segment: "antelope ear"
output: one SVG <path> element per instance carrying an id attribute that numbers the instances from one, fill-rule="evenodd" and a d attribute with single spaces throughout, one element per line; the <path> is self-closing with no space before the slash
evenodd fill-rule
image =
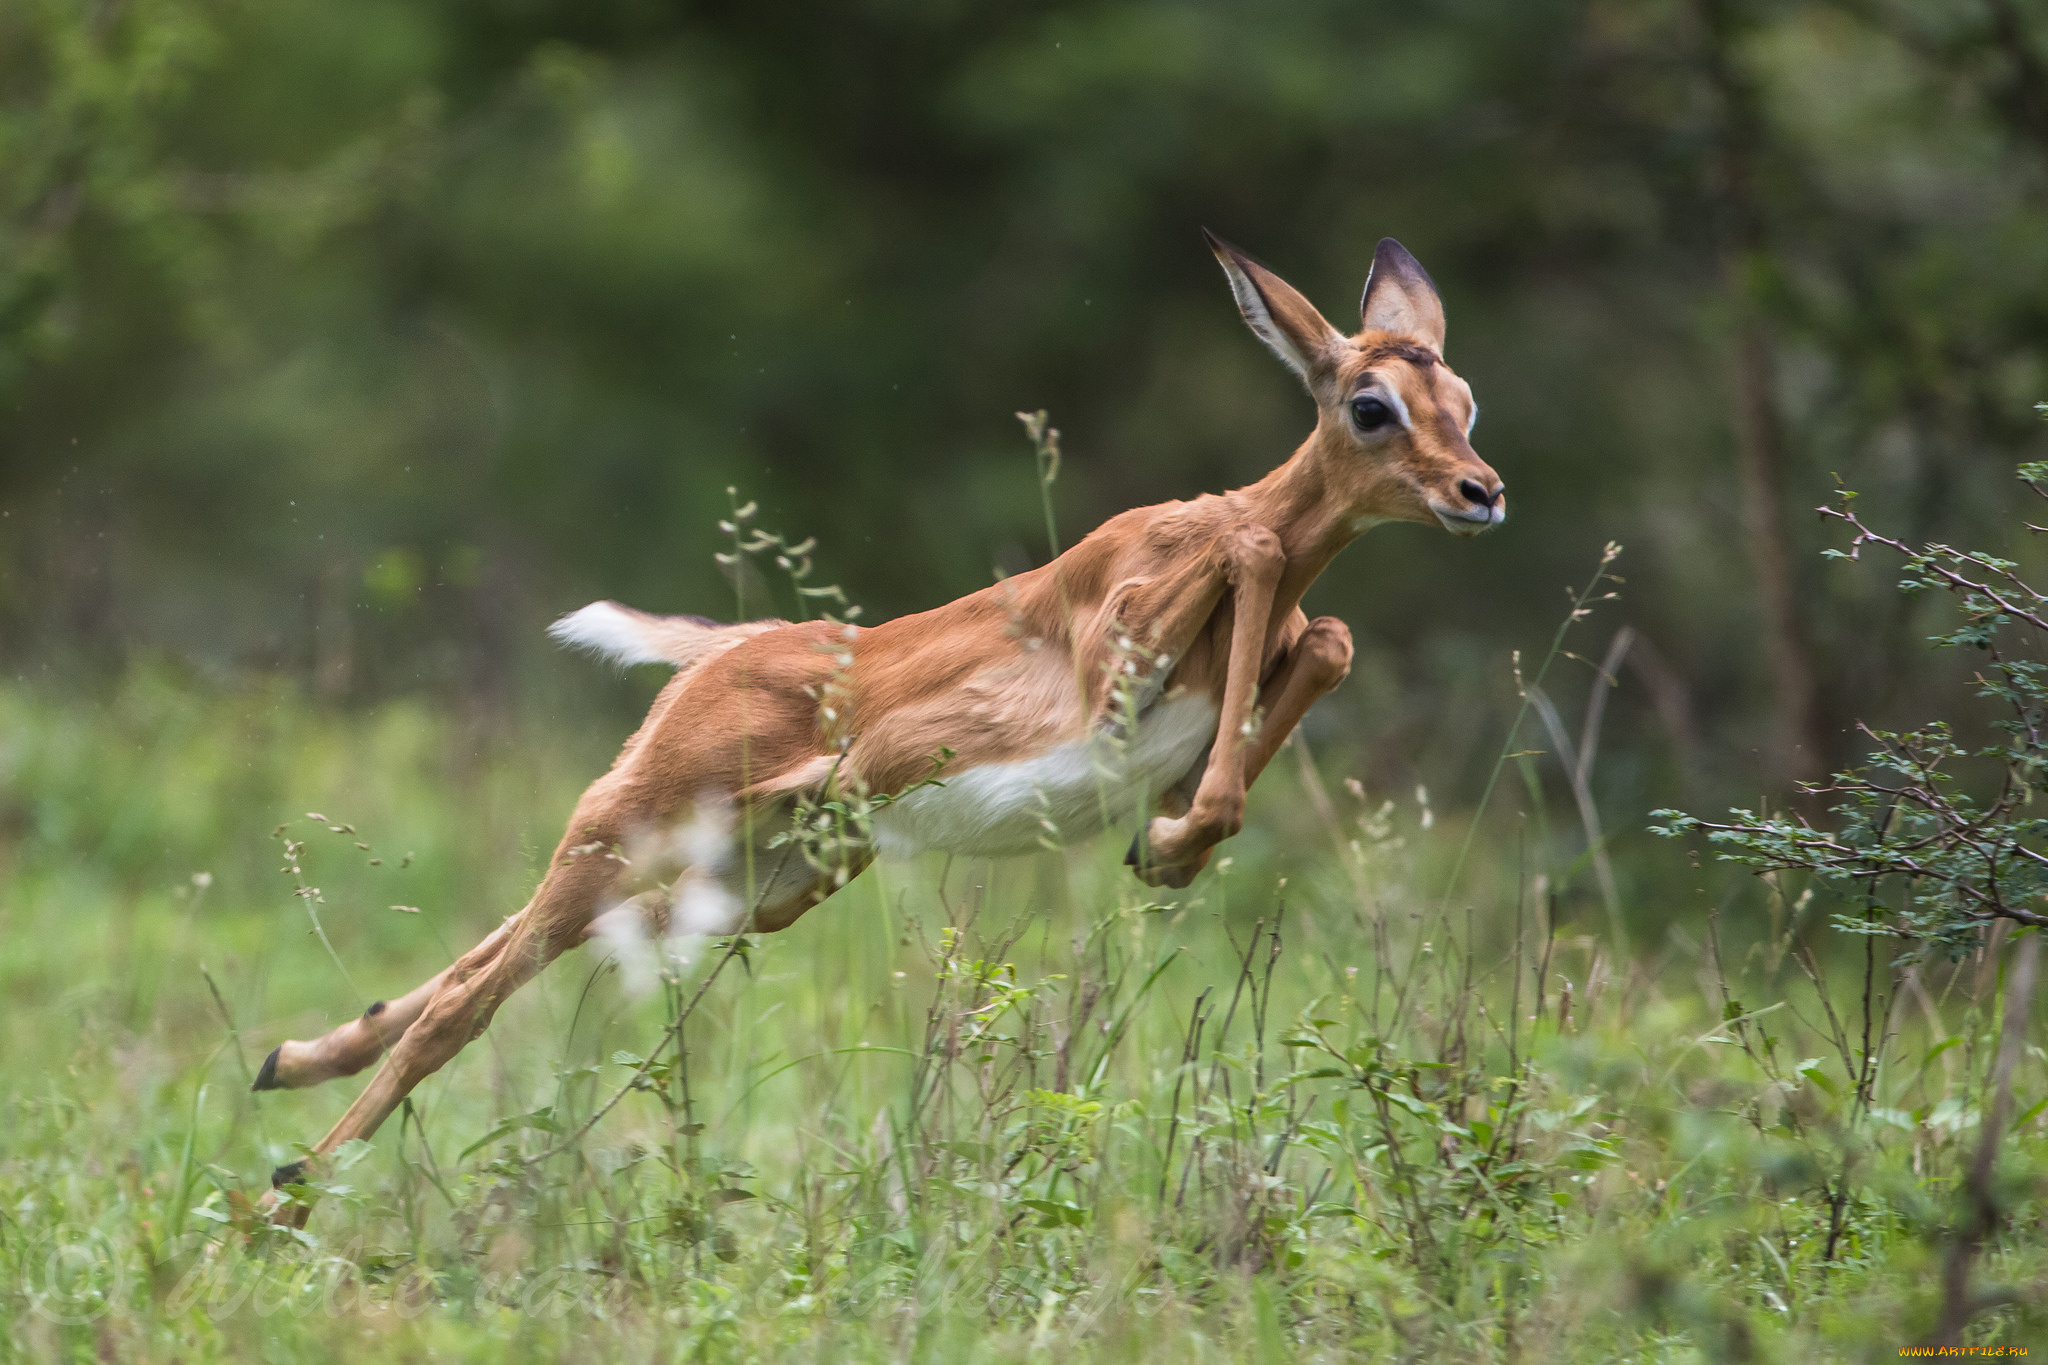
<path id="1" fill-rule="evenodd" d="M 1315 396 L 1317 379 L 1330 371 L 1346 339 L 1299 293 L 1277 275 L 1204 229 L 1204 236 L 1228 278 L 1240 312 L 1255 334 L 1300 378 Z"/>
<path id="2" fill-rule="evenodd" d="M 1366 330 L 1379 330 L 1415 338 L 1441 354 L 1444 346 L 1445 318 L 1442 303 L 1427 272 L 1399 242 L 1390 237 L 1379 241 L 1361 302 L 1362 323 Z"/>

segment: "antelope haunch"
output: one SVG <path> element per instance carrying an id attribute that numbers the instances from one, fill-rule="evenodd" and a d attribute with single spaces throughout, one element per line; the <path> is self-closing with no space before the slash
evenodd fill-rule
<path id="1" fill-rule="evenodd" d="M 1135 837 L 1129 861 L 1150 885 L 1186 886 L 1241 822 L 1246 791 L 1311 705 L 1347 676 L 1353 646 L 1336 618 L 1307 619 L 1298 605 L 1308 587 L 1352 538 L 1381 521 L 1422 522 L 1470 537 L 1504 520 L 1503 483 L 1467 442 L 1476 411 L 1469 386 L 1443 363 L 1444 312 L 1426 272 L 1395 240 L 1380 241 L 1362 300 L 1362 330 L 1346 337 L 1276 274 L 1210 237 L 1246 323 L 1300 378 L 1317 405 L 1316 429 L 1289 459 L 1255 485 L 1119 514 L 1053 562 L 936 609 L 870 627 L 767 621 L 726 626 L 597 603 L 557 622 L 555 636 L 626 662 L 666 662 L 678 670 L 610 770 L 585 791 L 532 901 L 437 977 L 313 1042 L 285 1042 L 265 1060 L 255 1088 L 298 1088 L 359 1071 L 390 1050 L 377 1075 L 314 1153 L 372 1135 L 412 1089 L 485 1029 L 502 1001 L 617 907 L 700 934 L 784 929 L 835 886 L 789 841 L 672 874 L 713 895 L 633 895 L 614 851 L 715 807 L 745 810 L 750 831 L 787 830 L 791 811 L 831 790 L 882 798 L 851 859 L 936 849 L 978 856 L 1030 851 L 1048 835 L 1081 840 L 1131 810 L 1154 812 Z M 292 1202 L 274 1216 L 303 1221 L 307 1206 Z M 281 1169 L 276 1183 L 300 1177 L 303 1165 Z"/>

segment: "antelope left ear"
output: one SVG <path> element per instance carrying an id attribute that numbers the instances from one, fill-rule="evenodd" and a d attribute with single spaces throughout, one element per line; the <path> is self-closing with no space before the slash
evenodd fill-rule
<path id="1" fill-rule="evenodd" d="M 1299 293 L 1277 275 L 1204 229 L 1203 235 L 1226 274 L 1242 316 L 1257 336 L 1300 378 L 1313 397 L 1327 377 L 1346 344 L 1343 336 Z"/>
<path id="2" fill-rule="evenodd" d="M 1390 332 L 1421 340 L 1441 356 L 1444 344 L 1445 318 L 1442 303 L 1426 270 L 1400 243 L 1391 237 L 1379 241 L 1360 306 L 1364 329 Z"/>

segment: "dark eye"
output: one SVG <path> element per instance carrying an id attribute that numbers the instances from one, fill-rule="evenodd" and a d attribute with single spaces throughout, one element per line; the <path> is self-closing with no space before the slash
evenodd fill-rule
<path id="1" fill-rule="evenodd" d="M 1369 432 L 1382 428 L 1393 420 L 1393 413 L 1381 399 L 1369 396 L 1361 396 L 1352 401 L 1351 408 L 1354 421 L 1360 430 Z"/>

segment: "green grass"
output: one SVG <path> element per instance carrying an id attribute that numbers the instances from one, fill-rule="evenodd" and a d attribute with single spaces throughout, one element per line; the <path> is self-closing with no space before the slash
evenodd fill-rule
<path id="1" fill-rule="evenodd" d="M 1564 821 L 1551 848 L 1498 812 L 1448 902 L 1440 895 L 1467 825 L 1332 788 L 1326 805 L 1284 761 L 1256 792 L 1249 828 L 1189 893 L 1158 899 L 1121 869 L 1121 840 L 1015 862 L 885 865 L 723 971 L 686 1027 L 686 1063 L 656 1066 L 588 1135 L 540 1162 L 633 1075 L 717 955 L 708 944 L 672 985 L 637 999 L 590 949 L 558 962 L 322 1189 L 307 1235 L 250 1230 L 240 1202 L 340 1116 L 359 1083 L 254 1096 L 247 1079 L 277 1040 L 310 1036 L 421 980 L 523 903 L 571 802 L 616 738 L 537 725 L 482 730 L 413 704 L 337 714 L 276 685 L 205 686 L 147 670 L 102 696 L 0 687 L 0 1347 L 19 1359 L 1080 1361 L 1892 1359 L 1933 1327 L 1956 1182 L 1974 1150 L 2001 1017 L 1996 958 L 1922 965 L 1907 983 L 1878 956 L 1879 1066 L 1858 1104 L 1863 951 L 1820 925 L 1823 907 L 1748 890 L 1715 922 L 1699 875 L 1632 898 L 1633 959 L 1615 961 L 1597 902 L 1546 894 L 1574 868 Z M 1971 1341 L 2048 1350 L 2047 1121 L 2033 1112 L 2003 1142 L 2004 1226 L 1975 1268 L 1978 1289 L 2010 1292 L 1974 1322 Z M 2014 1071 L 2015 1116 L 2048 1094 L 2048 1066 L 2036 1045 Z M 293 896 L 279 823 L 319 901 Z"/>

